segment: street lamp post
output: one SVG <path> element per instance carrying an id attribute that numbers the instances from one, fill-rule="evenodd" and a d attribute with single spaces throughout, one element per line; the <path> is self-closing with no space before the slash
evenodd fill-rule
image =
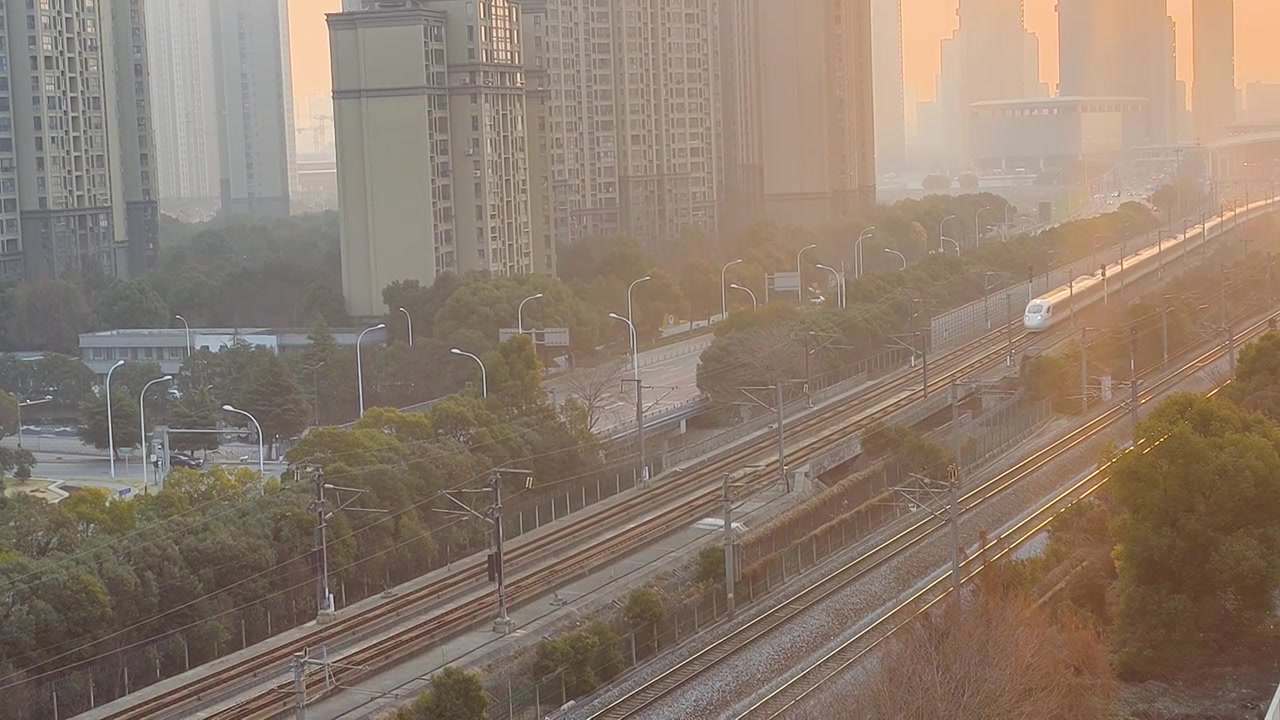
<path id="1" fill-rule="evenodd" d="M 358 335 L 356 346 L 357 372 L 359 407 L 359 416 L 363 417 L 365 413 L 364 393 L 363 384 L 361 346 L 364 335 L 371 331 L 382 329 L 386 327 L 384 323 L 381 323 L 365 329 Z"/>
<path id="2" fill-rule="evenodd" d="M 818 264 L 815 267 L 819 269 L 829 271 L 835 277 L 837 293 L 837 304 L 840 309 L 845 309 L 844 284 L 842 275 L 835 269 L 826 265 Z"/>
<path id="3" fill-rule="evenodd" d="M 855 279 L 863 277 L 864 271 L 864 266 L 862 250 L 862 244 L 865 239 L 872 236 L 876 230 L 876 226 L 871 226 L 861 232 L 855 244 Z"/>
<path id="4" fill-rule="evenodd" d="M 53 396 L 47 395 L 41 399 L 17 403 L 18 410 L 17 413 L 17 445 L 20 450 L 23 446 L 21 408 L 24 407 L 46 403 L 53 400 Z"/>
<path id="5" fill-rule="evenodd" d="M 721 320 L 727 319 L 726 277 L 726 273 L 729 267 L 744 262 L 743 258 L 738 258 L 724 265 L 721 273 L 722 307 Z"/>
<path id="6" fill-rule="evenodd" d="M 187 355 L 188 356 L 192 355 L 192 350 L 190 332 L 190 328 L 187 320 L 180 314 L 173 317 L 181 321 L 184 327 Z"/>
<path id="7" fill-rule="evenodd" d="M 940 239 L 939 244 L 939 250 L 945 253 L 945 245 L 943 245 L 943 241 L 950 241 L 955 245 L 958 257 L 960 254 L 960 247 L 958 242 L 945 236 L 944 231 L 945 222 L 949 220 L 956 220 L 955 214 L 944 217 L 939 224 L 939 235 Z"/>
<path id="8" fill-rule="evenodd" d="M 148 389 L 154 384 L 162 382 L 167 382 L 173 379 L 171 375 L 165 375 L 161 377 L 151 380 L 144 385 L 140 393 L 139 400 L 140 422 L 140 441 L 143 451 L 143 455 L 141 463 L 143 474 L 144 488 L 148 485 L 147 468 L 149 457 L 149 445 L 146 434 L 145 411 L 145 395 Z"/>
<path id="9" fill-rule="evenodd" d="M 907 267 L 907 261 L 904 255 L 900 252 L 890 248 L 884 248 L 884 252 L 888 254 L 892 254 L 897 256 L 900 260 L 902 264 L 901 270 L 905 270 Z"/>
<path id="10" fill-rule="evenodd" d="M 399 307 L 397 310 L 405 315 L 407 323 L 407 336 L 408 346 L 412 349 L 414 340 L 413 332 L 412 319 L 408 310 L 404 307 Z"/>
<path id="11" fill-rule="evenodd" d="M 801 261 L 801 257 L 805 251 L 816 248 L 816 244 L 810 244 L 797 251 L 796 262 L 798 281 L 798 296 L 799 304 L 803 305 L 805 298 Z"/>
<path id="12" fill-rule="evenodd" d="M 638 338 L 634 323 L 632 293 L 634 288 L 637 284 L 651 280 L 652 275 L 647 275 L 631 282 L 627 292 L 627 318 L 630 336 L 633 361 L 633 379 L 638 379 L 638 364 L 636 358 L 638 346 Z"/>
<path id="13" fill-rule="evenodd" d="M 981 213 L 991 209 L 990 206 L 984 206 L 975 211 L 975 221 L 974 225 L 975 239 L 975 247 L 978 247 L 980 243 L 980 217 Z"/>
<path id="14" fill-rule="evenodd" d="M 485 367 L 480 358 L 474 354 L 463 351 L 457 348 L 451 348 L 450 352 L 454 354 L 471 358 L 480 366 L 482 377 L 482 398 L 487 399 L 487 375 Z"/>
<path id="15" fill-rule="evenodd" d="M 256 429 L 259 442 L 259 473 L 265 480 L 264 461 L 264 436 L 261 426 L 253 415 L 243 410 L 236 408 L 229 404 L 224 404 L 221 408 L 225 411 L 243 415 L 252 421 Z"/>
<path id="16" fill-rule="evenodd" d="M 115 468 L 115 455 L 113 425 L 112 406 L 110 388 L 111 375 L 116 369 L 125 364 L 125 360 L 119 360 L 107 371 L 105 384 L 108 434 L 108 444 L 110 467 L 110 475 L 113 479 L 116 477 Z"/>
<path id="17" fill-rule="evenodd" d="M 635 329 L 631 319 L 620 316 L 616 313 L 610 312 L 609 317 L 626 323 L 629 329 L 629 335 L 631 339 L 631 353 L 633 369 L 633 379 L 638 379 L 638 368 L 637 349 L 635 341 Z"/>
<path id="18" fill-rule="evenodd" d="M 525 298 L 519 304 L 517 313 L 518 317 L 518 333 L 523 335 L 523 324 L 522 315 L 524 304 L 532 300 L 538 299 L 543 297 L 543 293 L 538 293 Z"/>
<path id="19" fill-rule="evenodd" d="M 746 287 L 736 283 L 729 284 L 729 288 L 746 292 L 750 297 L 753 304 L 753 310 L 758 309 L 758 303 L 753 291 Z"/>

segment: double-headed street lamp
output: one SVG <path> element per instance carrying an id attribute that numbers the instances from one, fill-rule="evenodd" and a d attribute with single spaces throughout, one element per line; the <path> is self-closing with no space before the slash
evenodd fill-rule
<path id="1" fill-rule="evenodd" d="M 47 403 L 53 400 L 53 396 L 47 395 L 40 399 L 28 401 L 19 401 L 17 404 L 17 445 L 20 450 L 23 446 L 21 408 L 36 405 Z"/>
<path id="2" fill-rule="evenodd" d="M 364 335 L 372 331 L 386 328 L 385 323 L 380 323 L 365 329 L 358 335 L 356 346 L 357 372 L 359 407 L 359 416 L 363 417 L 365 413 L 364 392 L 363 384 L 361 346 Z"/>
<path id="3" fill-rule="evenodd" d="M 487 374 L 484 364 L 478 356 L 461 350 L 457 348 L 451 348 L 450 352 L 454 354 L 471 358 L 479 365 L 481 371 L 482 381 L 482 398 L 487 399 Z"/>
<path id="4" fill-rule="evenodd" d="M 884 248 L 884 252 L 887 254 L 891 254 L 895 255 L 900 259 L 901 263 L 901 270 L 905 270 L 907 267 L 907 260 L 904 255 L 900 252 L 890 248 Z"/>
<path id="5" fill-rule="evenodd" d="M 957 219 L 955 214 L 944 217 L 939 224 L 939 233 L 940 239 L 939 246 L 939 250 L 945 253 L 945 245 L 942 245 L 944 241 L 950 242 L 956 247 L 958 257 L 960 254 L 960 245 L 956 240 L 946 237 L 944 233 L 944 226 L 947 221 Z"/>
<path id="6" fill-rule="evenodd" d="M 407 323 L 407 336 L 408 346 L 412 349 L 414 340 L 413 332 L 412 319 L 408 310 L 404 307 L 399 307 L 397 310 L 405 315 Z"/>
<path id="7" fill-rule="evenodd" d="M 518 334 L 523 335 L 523 324 L 522 315 L 524 304 L 532 300 L 538 299 L 544 297 L 543 293 L 538 293 L 525 298 L 519 303 L 517 312 L 518 320 Z"/>
<path id="8" fill-rule="evenodd" d="M 736 283 L 728 285 L 729 288 L 739 290 L 747 293 L 750 297 L 753 304 L 753 310 L 759 309 L 756 297 L 753 291 L 746 287 Z"/>
<path id="9" fill-rule="evenodd" d="M 633 360 L 633 378 L 638 378 L 638 366 L 636 358 L 638 343 L 638 339 L 634 323 L 632 293 L 636 285 L 653 279 L 651 275 L 647 275 L 634 281 L 629 285 L 627 293 L 627 321 L 630 331 L 630 336 Z"/>
<path id="10" fill-rule="evenodd" d="M 724 265 L 721 272 L 721 293 L 722 307 L 721 320 L 727 319 L 726 277 L 726 273 L 729 267 L 745 262 L 742 258 L 738 258 Z"/>
<path id="11" fill-rule="evenodd" d="M 173 380 L 172 375 L 165 375 L 159 378 L 156 378 L 146 383 L 141 390 L 139 397 L 140 425 L 140 444 L 143 450 L 142 465 L 144 488 L 148 485 L 147 468 L 149 457 L 149 443 L 147 439 L 145 417 L 145 396 L 148 389 L 154 384 L 162 382 L 168 382 Z"/>
<path id="12" fill-rule="evenodd" d="M 115 469 L 115 454 L 113 424 L 111 395 L 110 388 L 111 376 L 116 369 L 126 363 L 123 359 L 113 364 L 106 374 L 105 388 L 106 396 L 107 421 L 108 429 L 108 444 L 110 468 L 110 475 L 113 480 L 116 476 Z"/>
<path id="13" fill-rule="evenodd" d="M 837 305 L 840 309 L 844 309 L 846 301 L 845 296 L 844 280 L 843 276 L 840 272 L 829 266 L 822 264 L 817 264 L 814 266 L 818 269 L 825 270 L 831 273 L 836 281 L 837 299 Z"/>
<path id="14" fill-rule="evenodd" d="M 975 228 L 975 247 L 978 247 L 980 243 L 980 216 L 982 212 L 990 210 L 990 206 L 984 206 L 975 211 L 975 220 L 974 224 Z"/>
<path id="15" fill-rule="evenodd" d="M 239 414 L 249 418 L 253 423 L 257 431 L 259 443 L 259 473 L 265 480 L 264 463 L 264 436 L 260 425 L 254 416 L 246 411 L 236 408 L 229 404 L 225 404 L 221 407 L 224 411 Z"/>

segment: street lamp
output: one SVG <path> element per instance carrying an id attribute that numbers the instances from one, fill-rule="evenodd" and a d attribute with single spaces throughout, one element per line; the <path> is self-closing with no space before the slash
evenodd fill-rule
<path id="1" fill-rule="evenodd" d="M 635 329 L 631 320 L 621 316 L 616 313 L 610 312 L 609 317 L 623 322 L 627 324 L 629 328 L 629 333 L 631 340 L 631 351 L 633 370 L 633 377 L 638 379 L 638 368 L 637 349 L 635 341 Z"/>
<path id="2" fill-rule="evenodd" d="M 940 241 L 939 250 L 945 252 L 945 246 L 941 243 L 944 241 L 951 241 L 956 247 L 958 256 L 960 253 L 959 243 L 944 236 L 944 230 L 945 222 L 949 220 L 956 220 L 955 214 L 944 217 L 939 224 L 939 231 Z"/>
<path id="3" fill-rule="evenodd" d="M 836 270 L 829 266 L 821 264 L 816 264 L 815 267 L 819 269 L 831 272 L 835 279 L 837 291 L 837 304 L 840 309 L 845 309 L 844 284 L 842 275 Z"/>
<path id="4" fill-rule="evenodd" d="M 753 291 L 748 288 L 736 283 L 729 284 L 729 288 L 746 292 L 750 297 L 753 304 L 753 310 L 758 309 L 758 303 Z"/>
<path id="5" fill-rule="evenodd" d="M 522 335 L 523 331 L 522 311 L 525 304 L 526 303 L 532 300 L 538 299 L 543 297 L 543 293 L 538 293 L 531 296 L 524 298 L 519 304 L 517 313 L 518 317 L 518 333 Z"/>
<path id="6" fill-rule="evenodd" d="M 46 403 L 53 400 L 53 396 L 47 395 L 41 399 L 23 402 L 18 402 L 17 423 L 17 445 L 20 450 L 23 446 L 21 408 L 24 407 Z"/>
<path id="7" fill-rule="evenodd" d="M 224 404 L 221 408 L 225 411 L 243 415 L 249 418 L 253 423 L 257 431 L 259 443 L 259 469 L 260 475 L 265 479 L 264 462 L 264 436 L 260 425 L 253 415 L 243 410 L 236 408 L 229 404 Z"/>
<path id="8" fill-rule="evenodd" d="M 800 249 L 797 253 L 796 265 L 797 267 L 799 304 L 803 305 L 805 298 L 804 286 L 801 268 L 801 256 L 805 251 L 816 248 L 816 244 L 810 244 Z"/>
<path id="9" fill-rule="evenodd" d="M 902 264 L 901 270 L 905 270 L 907 266 L 907 261 L 904 255 L 900 252 L 890 248 L 884 248 L 884 252 L 887 254 L 892 254 L 897 256 L 900 260 Z"/>
<path id="10" fill-rule="evenodd" d="M 634 324 L 633 315 L 632 292 L 634 288 L 637 284 L 651 280 L 651 276 L 647 275 L 634 281 L 629 285 L 627 293 L 627 318 L 630 332 L 633 360 L 633 376 L 638 379 L 638 365 L 635 357 L 637 352 L 638 342 L 638 338 Z"/>
<path id="11" fill-rule="evenodd" d="M 991 209 L 990 206 L 984 206 L 975 211 L 975 220 L 974 224 L 975 228 L 975 247 L 978 247 L 980 243 L 980 217 L 981 213 Z"/>
<path id="12" fill-rule="evenodd" d="M 147 471 L 149 442 L 147 442 L 145 418 L 145 410 L 144 401 L 147 390 L 155 383 L 172 381 L 173 377 L 170 375 L 165 375 L 161 377 L 151 380 L 144 385 L 140 393 L 139 399 L 140 421 L 140 443 L 143 450 L 142 464 L 144 488 L 148 485 Z"/>
<path id="13" fill-rule="evenodd" d="M 177 313 L 174 317 L 182 322 L 184 328 L 187 353 L 188 357 L 192 354 L 192 350 L 189 325 L 187 320 L 181 315 Z"/>
<path id="14" fill-rule="evenodd" d="M 742 258 L 738 258 L 724 265 L 721 273 L 722 307 L 721 320 L 727 318 L 726 279 L 726 273 L 729 267 L 745 262 Z"/>
<path id="15" fill-rule="evenodd" d="M 407 336 L 408 346 L 412 349 L 414 339 L 413 332 L 412 319 L 408 310 L 404 307 L 399 307 L 397 310 L 405 315 L 407 323 Z"/>
<path id="16" fill-rule="evenodd" d="M 110 475 L 113 480 L 116 476 L 115 471 L 115 454 L 113 430 L 112 405 L 111 401 L 110 386 L 111 376 L 114 371 L 125 363 L 123 359 L 118 361 L 107 371 L 105 385 L 108 432 L 108 444 L 110 467 Z"/>
<path id="17" fill-rule="evenodd" d="M 381 323 L 365 329 L 358 335 L 356 346 L 359 407 L 359 416 L 363 417 L 365 413 L 364 392 L 363 388 L 362 365 L 361 346 L 364 335 L 371 331 L 382 329 L 386 327 L 384 323 Z"/>
<path id="18" fill-rule="evenodd" d="M 480 366 L 482 377 L 482 398 L 487 399 L 487 374 L 483 363 L 479 357 L 473 354 L 461 350 L 457 348 L 451 348 L 450 352 L 454 354 L 471 358 Z"/>
<path id="19" fill-rule="evenodd" d="M 861 232 L 855 244 L 855 278 L 861 278 L 864 273 L 864 267 L 862 251 L 862 244 L 865 239 L 872 236 L 876 230 L 875 226 L 871 226 Z"/>

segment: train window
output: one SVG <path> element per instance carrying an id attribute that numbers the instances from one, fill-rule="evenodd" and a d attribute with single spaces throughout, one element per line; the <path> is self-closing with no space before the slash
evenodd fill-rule
<path id="1" fill-rule="evenodd" d="M 1045 311 L 1046 316 L 1051 316 L 1052 314 L 1052 305 L 1047 305 Z"/>
<path id="2" fill-rule="evenodd" d="M 1036 303 L 1029 306 L 1027 311 L 1028 313 L 1037 314 L 1044 312 L 1044 307 L 1040 304 Z"/>

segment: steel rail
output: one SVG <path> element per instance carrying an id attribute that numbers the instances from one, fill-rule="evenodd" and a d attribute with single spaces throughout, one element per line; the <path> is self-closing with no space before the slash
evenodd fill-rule
<path id="1" fill-rule="evenodd" d="M 950 593 L 946 574 L 936 578 L 840 645 L 747 709 L 738 718 L 778 718 L 875 648 L 881 642 L 916 617 L 926 612 Z M 982 557 L 998 559 L 1041 532 L 1052 520 L 1075 504 L 1098 490 L 1109 480 L 1109 463 L 1089 473 L 989 541 L 979 552 L 964 561 L 963 566 L 974 565 Z M 1206 364 L 1227 355 L 1228 349 L 1219 344 L 1162 377 L 1139 394 L 1139 404 L 1149 403 L 1198 371 Z M 1083 443 L 1127 417 L 1128 410 L 1116 405 L 1089 422 L 1096 427 L 1086 436 L 1077 438 L 1071 448 Z M 1246 342 L 1267 330 L 1268 319 L 1278 317 L 1274 314 L 1235 335 L 1235 342 Z M 906 617 L 879 637 L 870 637 L 900 614 Z M 1139 441 L 1140 451 L 1146 453 L 1159 442 Z M 973 577 L 982 569 L 980 564 L 963 576 L 964 581 Z M 998 550 L 994 555 L 986 555 L 989 550 Z M 1019 474 L 1022 478 L 1035 469 Z M 943 525 L 936 522 L 935 530 Z"/>
<path id="2" fill-rule="evenodd" d="M 675 475 L 644 493 L 632 493 L 604 512 L 590 514 L 511 549 L 508 567 L 517 568 L 535 562 L 608 529 L 619 517 L 631 517 L 663 501 L 674 500 L 693 491 L 693 499 L 680 501 L 681 514 L 659 513 L 649 521 L 573 555 L 573 563 L 557 561 L 532 578 L 526 575 L 515 580 L 509 589 L 514 605 L 530 600 L 529 594 L 547 590 L 550 583 L 585 573 L 584 560 L 599 563 L 658 538 L 715 505 L 719 491 L 699 491 L 698 486 L 718 479 L 724 471 L 739 468 L 752 460 L 777 454 L 767 448 L 771 441 L 749 442 L 688 473 Z M 374 633 L 448 598 L 455 598 L 484 584 L 487 575 L 482 560 L 466 562 L 453 574 L 387 601 L 362 614 L 345 617 L 301 637 L 105 716 L 109 720 L 136 720 L 159 717 L 181 717 L 199 705 L 245 690 L 280 672 L 296 651 L 350 641 Z M 854 403 L 831 403 L 801 418 L 787 430 L 793 443 L 803 443 L 799 449 L 788 448 L 788 463 L 802 462 L 819 450 L 814 446 L 832 442 L 831 432 L 823 432 L 821 437 L 804 437 L 816 430 L 829 430 L 833 421 L 871 412 L 879 404 L 885 404 L 856 425 L 843 429 L 846 438 L 874 421 L 914 402 L 921 391 L 917 369 L 903 368 L 884 376 L 883 381 Z M 945 353 L 931 364 L 940 384 L 1004 355 L 1011 327 L 1003 326 Z M 435 629 L 433 640 L 447 627 L 456 631 L 482 621 L 492 610 L 492 598 L 481 598 L 466 612 L 454 607 L 413 627 L 412 636 L 421 636 L 428 625 Z M 776 474 L 776 457 L 751 477 L 757 484 Z M 1026 341 L 1020 330 L 1014 336 L 1015 351 Z M 226 717 L 252 717 L 235 713 Z"/>

